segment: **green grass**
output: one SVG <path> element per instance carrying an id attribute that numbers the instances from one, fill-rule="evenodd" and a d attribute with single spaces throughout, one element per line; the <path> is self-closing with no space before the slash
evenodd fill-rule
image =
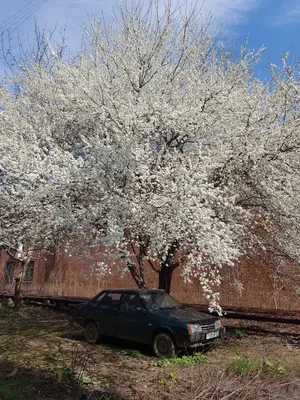
<path id="1" fill-rule="evenodd" d="M 125 356 L 134 357 L 132 358 L 137 358 L 141 357 L 141 353 L 137 350 L 129 349 L 124 349 L 126 350 L 121 350 L 121 355 Z"/>
<path id="2" fill-rule="evenodd" d="M 198 364 L 203 364 L 208 362 L 208 357 L 200 353 L 195 353 L 194 355 L 188 356 L 177 357 L 169 358 L 165 358 L 155 361 L 152 362 L 151 365 L 157 367 L 162 367 L 173 364 L 179 365 Z"/>
<path id="3" fill-rule="evenodd" d="M 173 370 L 173 371 L 168 372 L 163 378 L 159 379 L 158 383 L 161 385 L 166 386 L 172 386 L 177 384 L 181 382 L 182 378 L 178 371 Z"/>
<path id="4" fill-rule="evenodd" d="M 286 371 L 284 367 L 280 363 L 274 362 L 270 359 L 266 358 L 262 360 L 254 362 L 249 360 L 249 358 L 244 356 L 237 357 L 229 363 L 228 370 L 235 373 L 235 374 L 240 375 L 252 373 L 256 373 L 260 371 L 265 374 L 284 374 Z"/>
<path id="5" fill-rule="evenodd" d="M 286 371 L 284 367 L 279 363 L 274 362 L 267 358 L 266 357 L 263 361 L 263 363 L 262 368 L 264 372 L 271 374 L 284 374 Z"/>
<path id="6" fill-rule="evenodd" d="M 239 328 L 235 330 L 236 337 L 239 339 L 242 339 L 247 337 L 248 336 L 246 332 L 243 329 Z"/>
<path id="7" fill-rule="evenodd" d="M 241 375 L 249 373 L 254 371 L 257 369 L 255 364 L 254 364 L 246 357 L 242 356 L 236 358 L 229 363 L 228 369 L 238 375 Z"/>

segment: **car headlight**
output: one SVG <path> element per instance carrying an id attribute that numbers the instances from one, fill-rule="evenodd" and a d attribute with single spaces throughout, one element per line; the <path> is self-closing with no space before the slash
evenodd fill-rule
<path id="1" fill-rule="evenodd" d="M 202 331 L 202 327 L 199 325 L 188 324 L 188 332 L 191 334 L 197 333 L 201 333 Z"/>
<path id="2" fill-rule="evenodd" d="M 222 322 L 219 320 L 218 319 L 215 323 L 215 330 L 221 329 L 222 325 Z"/>

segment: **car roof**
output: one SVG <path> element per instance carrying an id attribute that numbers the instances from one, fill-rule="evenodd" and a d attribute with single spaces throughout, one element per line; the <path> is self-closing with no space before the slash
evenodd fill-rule
<path id="1" fill-rule="evenodd" d="M 135 293 L 139 293 L 156 292 L 164 292 L 164 290 L 162 289 L 129 289 L 119 289 L 113 288 L 115 289 L 104 289 L 103 292 L 115 292 L 124 293 L 128 292 Z"/>

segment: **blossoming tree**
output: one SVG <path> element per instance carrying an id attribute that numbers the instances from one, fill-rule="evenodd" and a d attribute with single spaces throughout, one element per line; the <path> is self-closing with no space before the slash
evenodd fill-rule
<path id="1" fill-rule="evenodd" d="M 84 30 L 86 42 L 76 57 L 65 60 L 52 49 L 51 68 L 44 68 L 42 63 L 26 65 L 14 80 L 22 90 L 15 100 L 3 88 L 2 135 L 6 139 L 8 122 L 13 120 L 11 140 L 18 143 L 22 155 L 14 168 L 17 183 L 14 194 L 7 194 L 7 206 L 18 209 L 32 203 L 33 219 L 43 211 L 38 236 L 42 245 L 58 238 L 63 244 L 70 238 L 80 237 L 83 244 L 98 241 L 117 252 L 139 287 L 146 287 L 144 268 L 151 268 L 159 274 L 159 287 L 170 291 L 173 270 L 182 264 L 182 273 L 187 280 L 199 278 L 205 293 L 215 305 L 218 299 L 213 286 L 220 283 L 222 265 L 232 265 L 242 254 L 274 247 L 283 249 L 297 259 L 298 250 L 290 236 L 299 229 L 299 138 L 297 132 L 299 120 L 299 87 L 297 69 L 288 66 L 284 57 L 282 68 L 271 67 L 272 79 L 266 83 L 254 78 L 253 69 L 259 60 L 260 52 L 255 53 L 243 47 L 237 56 L 213 29 L 209 21 L 200 23 L 197 13 L 179 14 L 168 5 L 163 13 L 156 7 L 144 11 L 142 6 L 120 7 L 114 26 L 107 26 L 104 21 L 95 19 Z M 7 153 L 6 165 L 3 169 L 8 177 L 8 166 L 15 162 L 16 152 Z M 13 222 L 4 213 L 2 225 Z M 20 221 L 13 220 L 14 229 L 20 229 Z M 28 236 L 33 222 L 28 222 Z M 22 197 L 21 206 L 16 199 Z"/>

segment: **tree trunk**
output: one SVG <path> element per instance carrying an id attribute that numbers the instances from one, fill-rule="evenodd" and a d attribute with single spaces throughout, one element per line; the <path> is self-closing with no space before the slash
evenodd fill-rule
<path id="1" fill-rule="evenodd" d="M 22 304 L 23 303 L 23 299 L 21 291 L 22 280 L 20 277 L 16 277 L 18 278 L 15 278 L 15 291 L 14 302 L 14 306 L 15 308 L 19 308 Z"/>
<path id="2" fill-rule="evenodd" d="M 21 291 L 22 282 L 30 261 L 33 250 L 28 248 L 26 252 L 23 249 L 23 245 L 18 247 L 14 247 L 9 245 L 3 245 L 0 247 L 0 251 L 2 247 L 9 257 L 18 262 L 17 270 L 19 271 L 18 275 L 15 279 L 15 285 L 14 306 L 17 308 L 21 306 L 23 302 L 23 299 Z M 22 250 L 19 250 L 21 246 Z M 22 251 L 22 254 L 19 253 Z"/>
<path id="3" fill-rule="evenodd" d="M 21 290 L 23 279 L 29 264 L 31 257 L 29 256 L 26 261 L 22 261 L 20 267 L 19 276 L 15 278 L 15 294 L 14 298 L 15 308 L 19 308 L 23 303 L 23 298 Z"/>
<path id="4" fill-rule="evenodd" d="M 159 289 L 163 289 L 164 290 L 168 293 L 170 293 L 171 289 L 172 275 L 174 270 L 180 265 L 180 261 L 175 261 L 176 259 L 176 255 L 178 251 L 179 247 L 179 243 L 176 241 L 174 241 L 169 248 L 165 259 L 161 264 L 161 267 L 159 273 Z"/>
<path id="5" fill-rule="evenodd" d="M 147 289 L 147 287 L 145 282 L 141 276 L 139 275 L 135 269 L 130 269 L 130 272 L 137 285 L 139 289 Z"/>
<path id="6" fill-rule="evenodd" d="M 147 289 L 146 283 L 145 283 L 143 275 L 139 274 L 137 268 L 136 264 L 128 260 L 124 260 L 129 271 L 132 277 L 136 283 L 139 289 Z"/>
<path id="7" fill-rule="evenodd" d="M 174 270 L 174 267 L 166 262 L 164 262 L 163 264 L 162 262 L 161 268 L 159 272 L 159 289 L 163 289 L 164 290 L 168 293 L 170 293 L 171 290 L 172 274 Z"/>

